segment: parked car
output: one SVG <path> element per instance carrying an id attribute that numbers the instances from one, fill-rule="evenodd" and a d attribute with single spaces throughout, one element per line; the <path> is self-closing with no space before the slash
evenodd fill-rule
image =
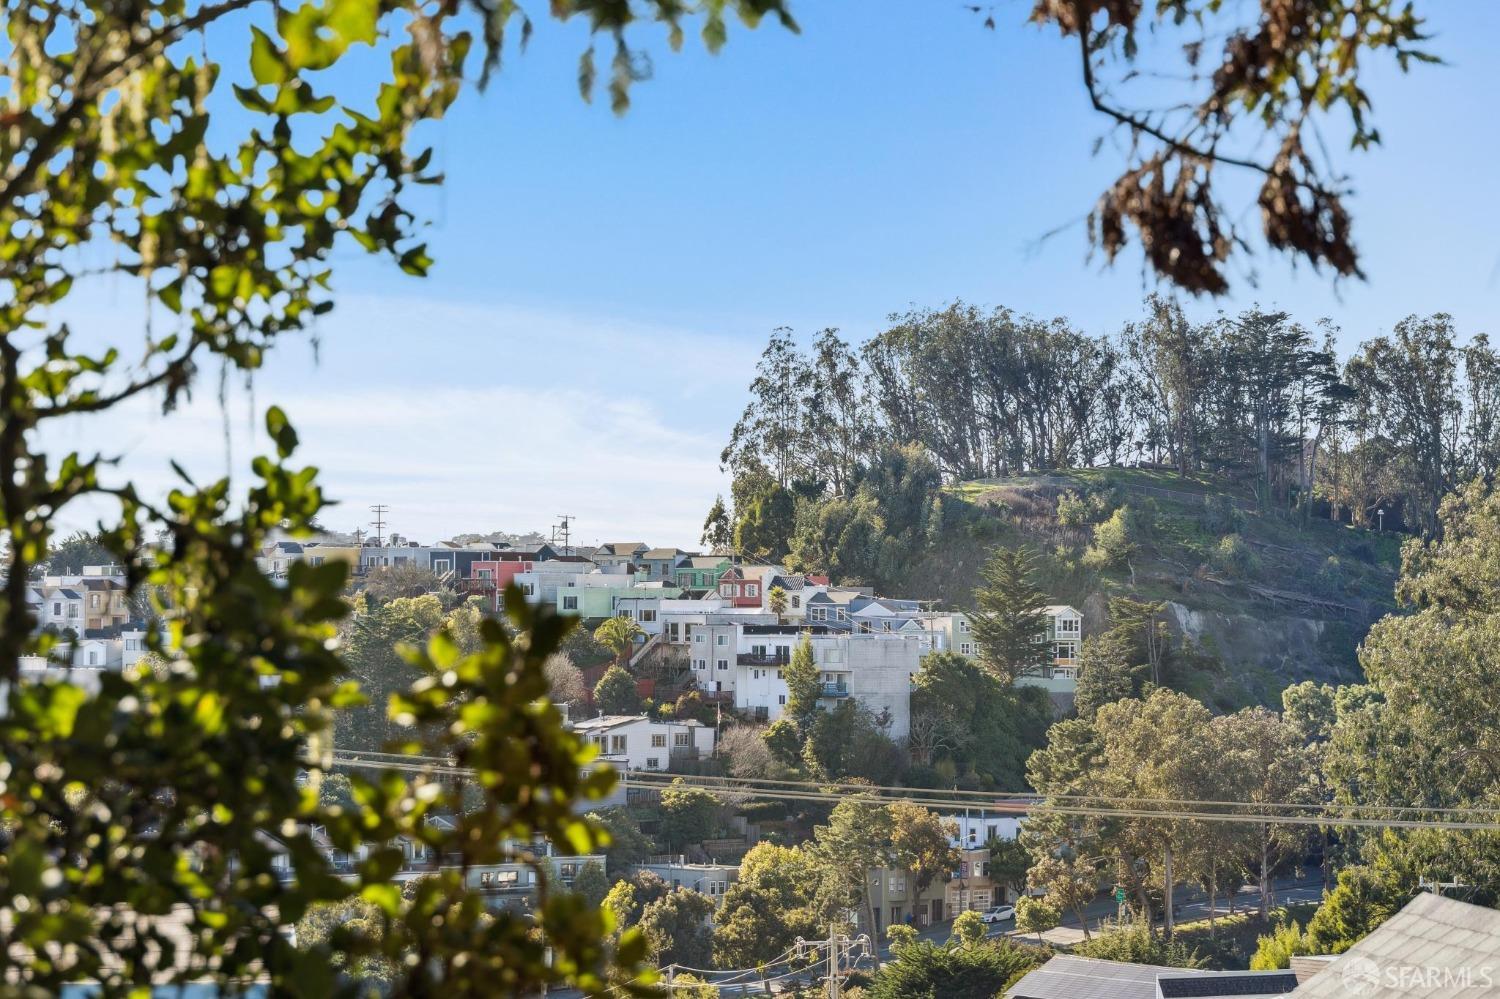
<path id="1" fill-rule="evenodd" d="M 1015 909 L 1010 905 L 997 905 L 982 913 L 981 918 L 983 922 L 987 924 L 1008 921 L 1014 919 Z"/>

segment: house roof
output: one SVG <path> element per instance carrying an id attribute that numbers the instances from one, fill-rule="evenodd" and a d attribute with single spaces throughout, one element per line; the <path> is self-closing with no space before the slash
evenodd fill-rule
<path id="1" fill-rule="evenodd" d="M 1233 997 L 1239 999 L 1285 995 L 1293 992 L 1297 985 L 1297 976 L 1292 971 L 1217 971 L 1181 970 L 1174 973 L 1162 973 L 1157 976 L 1158 996 L 1162 999 L 1216 999 L 1220 997 Z"/>
<path id="2" fill-rule="evenodd" d="M 1479 968 L 1493 967 L 1500 956 L 1500 912 L 1424 891 L 1408 902 L 1406 906 L 1293 992 L 1298 999 L 1343 999 L 1352 994 L 1379 999 L 1392 999 L 1397 996 L 1453 994 L 1456 990 L 1440 988 L 1414 988 L 1411 979 L 1384 973 L 1391 969 L 1440 969 L 1459 976 L 1466 970 L 1477 977 Z M 1475 994 L 1491 994 L 1487 988 L 1480 988 Z"/>
<path id="3" fill-rule="evenodd" d="M 726 558 L 722 556 L 710 555 L 706 556 L 690 556 L 686 561 L 687 567 L 697 569 L 704 569 L 715 568 L 725 562 Z"/>
<path id="4" fill-rule="evenodd" d="M 856 600 L 863 598 L 868 598 L 868 595 L 853 589 L 831 588 L 817 593 L 807 599 L 809 603 L 816 601 L 840 604 L 849 604 Z"/>
<path id="5" fill-rule="evenodd" d="M 1048 605 L 1043 608 L 1043 612 L 1049 615 L 1055 615 L 1067 613 L 1081 616 L 1078 610 L 1069 605 Z"/>
<path id="6" fill-rule="evenodd" d="M 678 557 L 687 553 L 679 549 L 673 548 L 653 548 L 644 553 L 640 558 L 654 560 L 665 560 L 670 559 L 674 560 Z"/>
<path id="7" fill-rule="evenodd" d="M 81 599 L 81 595 L 74 590 L 67 588 L 59 588 L 56 593 L 68 599 Z"/>
<path id="8" fill-rule="evenodd" d="M 573 724 L 574 730 L 595 731 L 601 731 L 624 725 L 648 720 L 647 715 L 603 715 L 594 718 L 581 720 Z"/>
<path id="9" fill-rule="evenodd" d="M 1141 965 L 1064 955 L 1056 955 L 1040 968 L 1029 973 L 1013 986 L 1007 994 L 1012 999 L 1156 999 L 1157 974 L 1182 970 L 1160 966 Z"/>
<path id="10" fill-rule="evenodd" d="M 645 542 L 635 541 L 634 542 L 612 543 L 607 543 L 601 546 L 601 550 L 615 556 L 635 555 L 640 552 L 647 551 Z"/>
<path id="11" fill-rule="evenodd" d="M 1017 982 L 1007 994 L 1014 999 L 1212 999 L 1216 997 L 1261 997 L 1289 994 L 1296 986 L 1296 976 L 1288 971 L 1244 971 L 1222 972 L 1126 963 L 1059 954 Z"/>

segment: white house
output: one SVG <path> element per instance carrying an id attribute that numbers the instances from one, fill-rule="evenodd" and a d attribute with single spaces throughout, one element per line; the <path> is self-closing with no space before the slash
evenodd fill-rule
<path id="1" fill-rule="evenodd" d="M 698 760 L 712 756 L 716 742 L 716 729 L 693 720 L 681 721 L 655 721 L 644 715 L 604 715 L 573 723 L 572 728 L 582 738 L 598 747 L 601 758 L 625 769 L 657 771 L 667 770 L 674 759 Z"/>
<path id="2" fill-rule="evenodd" d="M 817 627 L 730 624 L 694 627 L 690 647 L 690 664 L 700 690 L 731 694 L 735 708 L 751 711 L 765 720 L 777 720 L 785 709 L 788 688 L 783 675 L 798 642 L 807 634 L 821 675 L 825 704 L 851 697 L 889 723 L 886 733 L 892 739 L 904 739 L 909 730 L 911 682 L 930 643 L 924 635 L 878 634 L 848 634 Z"/>
<path id="3" fill-rule="evenodd" d="M 943 815 L 939 818 L 945 825 L 952 823 L 956 830 L 956 835 L 950 837 L 950 845 L 960 849 L 979 849 L 992 840 L 1012 840 L 1018 836 L 1023 815 L 980 811 L 976 810 Z"/>
<path id="4" fill-rule="evenodd" d="M 714 864 L 688 863 L 683 856 L 668 860 L 657 860 L 635 864 L 632 869 L 636 872 L 649 872 L 658 875 L 670 889 L 682 888 L 699 893 L 709 898 L 717 906 L 721 904 L 729 886 L 739 880 L 739 868 L 737 864 Z"/>

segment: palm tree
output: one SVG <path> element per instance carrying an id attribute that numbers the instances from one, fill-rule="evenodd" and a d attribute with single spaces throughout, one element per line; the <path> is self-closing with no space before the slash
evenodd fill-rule
<path id="1" fill-rule="evenodd" d="M 637 623 L 629 617 L 619 616 L 608 619 L 594 630 L 593 637 L 598 643 L 614 653 L 616 665 L 624 666 L 626 654 L 637 638 L 644 633 Z"/>

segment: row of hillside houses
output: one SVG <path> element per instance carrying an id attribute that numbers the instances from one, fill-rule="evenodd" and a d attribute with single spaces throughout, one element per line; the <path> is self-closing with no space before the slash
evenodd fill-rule
<path id="1" fill-rule="evenodd" d="M 782 672 L 796 643 L 808 635 L 821 672 L 826 701 L 854 698 L 886 722 L 889 737 L 902 740 L 908 732 L 911 683 L 926 653 L 948 650 L 972 657 L 979 655 L 969 619 L 964 613 L 932 610 L 919 601 L 877 595 L 867 588 L 833 585 L 828 578 L 725 555 L 706 555 L 632 541 L 585 548 L 499 542 L 361 545 L 282 541 L 268 545 L 261 558 L 263 570 L 277 576 L 300 558 L 318 564 L 334 557 L 345 561 L 356 576 L 404 565 L 432 573 L 450 586 L 486 600 L 496 609 L 506 586 L 515 584 L 529 602 L 581 617 L 589 627 L 619 615 L 635 621 L 642 634 L 633 662 L 658 649 L 684 656 L 696 686 L 705 696 L 767 721 L 778 719 L 788 696 Z M 1020 681 L 1047 689 L 1060 713 L 1070 708 L 1077 675 L 1083 618 L 1075 608 L 1059 605 L 1046 608 L 1046 629 L 1037 639 L 1052 646 L 1051 663 Z"/>
<path id="2" fill-rule="evenodd" d="M 135 616 L 129 600 L 127 579 L 120 566 L 83 566 L 81 573 L 49 575 L 27 587 L 26 600 L 36 631 L 56 635 L 56 643 L 46 656 L 24 656 L 18 666 L 22 681 L 35 681 L 45 677 L 67 675 L 70 680 L 88 690 L 97 690 L 101 675 L 107 671 L 117 671 L 136 663 L 147 654 L 147 624 Z"/>
<path id="3" fill-rule="evenodd" d="M 460 874 L 466 887 L 480 895 L 487 907 L 495 910 L 526 911 L 533 907 L 542 877 L 550 884 L 570 887 L 585 865 L 593 863 L 603 872 L 607 870 L 604 854 L 568 855 L 543 838 L 533 841 L 507 840 L 501 844 L 509 858 L 488 865 L 467 861 L 461 855 L 440 853 L 427 844 L 403 835 L 389 844 L 363 844 L 351 853 L 335 847 L 320 826 L 311 828 L 313 842 L 335 875 L 353 881 L 360 866 L 376 851 L 392 845 L 400 850 L 402 861 L 392 880 L 403 882 L 451 870 Z M 296 876 L 292 854 L 281 841 L 263 834 L 263 842 L 273 854 L 272 865 L 279 879 L 290 883 Z M 426 820 L 432 827 L 446 833 L 456 830 L 458 819 L 448 815 L 435 815 Z M 529 856 L 542 871 L 523 860 L 523 856 Z"/>

